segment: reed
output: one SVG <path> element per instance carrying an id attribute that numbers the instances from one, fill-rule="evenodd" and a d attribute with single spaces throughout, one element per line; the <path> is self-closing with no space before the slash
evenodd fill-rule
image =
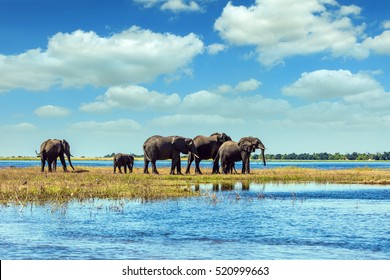
<path id="1" fill-rule="evenodd" d="M 204 175 L 169 175 L 169 168 L 159 168 L 161 175 L 143 174 L 141 168 L 135 168 L 132 174 L 112 174 L 112 168 L 106 167 L 94 167 L 79 169 L 77 171 L 65 173 L 61 171 L 50 173 L 46 172 L 41 173 L 39 167 L 29 168 L 8 168 L 0 169 L 0 203 L 4 204 L 11 203 L 17 203 L 24 205 L 31 203 L 43 204 L 49 202 L 63 203 L 72 200 L 84 200 L 94 198 L 101 198 L 118 199 L 122 198 L 137 199 L 144 201 L 173 198 L 196 196 L 201 195 L 191 187 L 203 183 L 222 184 L 233 184 L 240 181 L 244 184 L 276 182 L 281 183 L 302 183 L 311 182 L 349 184 L 377 184 L 390 185 L 390 172 L 386 170 L 363 168 L 340 170 L 321 170 L 292 167 L 257 170 L 252 170 L 252 174 L 239 174 L 219 175 L 211 174 L 211 169 L 205 169 Z"/>

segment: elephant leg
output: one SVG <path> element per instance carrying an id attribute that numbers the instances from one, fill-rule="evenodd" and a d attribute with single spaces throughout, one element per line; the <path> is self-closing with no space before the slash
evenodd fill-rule
<path id="1" fill-rule="evenodd" d="M 42 156 L 41 159 L 41 172 L 44 172 L 45 162 L 46 162 L 44 158 Z"/>
<path id="2" fill-rule="evenodd" d="M 195 169 L 195 173 L 198 174 L 202 174 L 201 169 L 200 171 L 200 167 L 199 165 L 201 160 L 197 158 L 195 160 L 195 165 L 196 165 Z"/>
<path id="3" fill-rule="evenodd" d="M 194 157 L 191 152 L 188 154 L 188 158 L 186 172 L 184 173 L 189 174 L 190 174 L 190 168 L 192 163 L 194 159 Z"/>
<path id="4" fill-rule="evenodd" d="M 246 157 L 244 162 L 245 168 L 245 173 L 248 174 L 250 173 L 250 160 L 248 155 L 247 159 Z"/>
<path id="5" fill-rule="evenodd" d="M 127 174 L 127 165 L 125 163 L 124 168 L 124 173 Z"/>
<path id="6" fill-rule="evenodd" d="M 176 161 L 178 160 L 174 157 L 172 157 L 171 166 L 170 175 L 174 175 L 174 173 L 175 175 L 174 170 L 177 164 Z"/>
<path id="7" fill-rule="evenodd" d="M 157 170 L 156 165 L 156 161 L 152 161 L 151 164 L 152 162 L 152 172 L 155 174 L 159 174 L 159 172 Z"/>
<path id="8" fill-rule="evenodd" d="M 228 169 L 227 171 L 229 165 L 226 161 L 222 160 L 221 162 L 221 166 L 222 172 L 223 174 L 227 174 L 228 173 Z"/>
<path id="9" fill-rule="evenodd" d="M 52 172 L 52 162 L 50 161 L 48 161 L 48 171 L 51 172 Z"/>
<path id="10" fill-rule="evenodd" d="M 113 172 L 115 175 L 116 171 L 116 165 L 114 163 L 114 170 Z"/>
<path id="11" fill-rule="evenodd" d="M 219 159 L 213 161 L 213 165 L 212 174 L 217 174 L 221 173 L 219 171 Z"/>
<path id="12" fill-rule="evenodd" d="M 176 166 L 177 171 L 177 175 L 183 175 L 181 171 L 181 159 L 179 154 L 178 159 Z"/>
<path id="13" fill-rule="evenodd" d="M 249 160 L 245 160 L 247 161 L 243 162 L 242 170 L 242 174 L 248 174 L 250 173 L 249 164 Z"/>
<path id="14" fill-rule="evenodd" d="M 148 168 L 149 162 L 149 161 L 144 158 L 144 174 L 149 174 Z"/>
<path id="15" fill-rule="evenodd" d="M 63 154 L 60 154 L 60 159 L 63 167 L 63 171 L 65 172 L 69 172 L 68 171 L 66 167 L 66 164 L 65 159 Z"/>

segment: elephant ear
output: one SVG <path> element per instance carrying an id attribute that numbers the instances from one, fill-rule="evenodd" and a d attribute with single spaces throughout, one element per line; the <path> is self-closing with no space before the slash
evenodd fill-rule
<path id="1" fill-rule="evenodd" d="M 190 138 L 185 138 L 185 142 L 188 147 L 192 146 L 193 144 L 194 146 L 193 140 Z"/>
<path id="2" fill-rule="evenodd" d="M 252 143 L 246 139 L 244 138 L 242 138 L 238 143 L 239 146 L 241 150 L 242 150 L 249 153 L 252 152 Z"/>
<path id="3" fill-rule="evenodd" d="M 218 134 L 217 137 L 218 142 L 222 144 L 222 143 L 226 142 L 224 140 L 226 135 L 223 133 L 222 134 Z"/>
<path id="4" fill-rule="evenodd" d="M 179 136 L 172 136 L 171 143 L 172 144 L 174 144 L 178 142 L 179 140 L 179 139 L 183 138 Z"/>

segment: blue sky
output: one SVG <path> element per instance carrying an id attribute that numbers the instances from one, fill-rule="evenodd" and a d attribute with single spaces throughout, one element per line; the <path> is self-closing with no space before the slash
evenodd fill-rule
<path id="1" fill-rule="evenodd" d="M 235 140 L 248 135 L 259 137 L 267 148 L 267 153 L 340 152 L 381 152 L 389 150 L 390 124 L 390 5 L 387 1 L 339 0 L 260 0 L 256 1 L 176 0 L 119 0 L 115 1 L 71 0 L 0 0 L 0 156 L 34 155 L 43 140 L 50 138 L 66 139 L 71 145 L 72 154 L 76 156 L 101 156 L 114 152 L 142 153 L 142 143 L 151 135 L 180 135 L 193 138 L 197 135 L 208 135 L 214 132 L 225 132 Z"/>

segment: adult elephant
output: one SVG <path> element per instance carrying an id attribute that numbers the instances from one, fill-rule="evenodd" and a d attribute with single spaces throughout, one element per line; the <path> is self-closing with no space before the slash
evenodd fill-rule
<path id="1" fill-rule="evenodd" d="M 215 158 L 220 147 L 224 142 L 233 140 L 229 136 L 224 133 L 212 133 L 209 137 L 200 135 L 196 136 L 193 141 L 198 153 L 198 159 L 190 152 L 188 155 L 188 162 L 186 171 L 186 175 L 190 173 L 190 168 L 193 161 L 195 160 L 195 173 L 202 174 L 199 165 L 201 160 L 206 159 L 213 159 Z M 219 173 L 218 160 L 213 165 L 212 173 Z"/>
<path id="2" fill-rule="evenodd" d="M 251 152 L 255 152 L 255 149 L 261 149 L 263 164 L 266 165 L 265 157 L 264 152 L 265 148 L 262 142 L 257 138 L 249 136 L 241 138 L 238 143 L 233 141 L 229 141 L 222 144 L 214 161 L 218 161 L 221 160 L 221 167 L 224 174 L 231 172 L 234 163 L 238 161 L 242 161 L 242 173 L 250 173 L 250 156 Z"/>
<path id="3" fill-rule="evenodd" d="M 116 169 L 118 166 L 119 172 L 120 173 L 122 173 L 121 168 L 123 165 L 124 167 L 124 173 L 127 173 L 127 168 L 129 169 L 129 173 L 132 173 L 133 169 L 134 162 L 134 158 L 133 156 L 128 154 L 119 153 L 114 156 L 113 161 L 114 169 L 114 173 L 116 173 Z"/>
<path id="4" fill-rule="evenodd" d="M 152 164 L 152 173 L 159 174 L 156 167 L 156 161 L 161 160 L 172 159 L 170 174 L 175 174 L 174 170 L 176 169 L 177 174 L 181 174 L 181 164 L 180 153 L 187 154 L 190 152 L 197 158 L 197 151 L 194 144 L 193 140 L 190 138 L 186 138 L 179 136 L 171 136 L 165 137 L 156 135 L 149 138 L 145 141 L 143 145 L 144 157 L 144 173 L 149 173 L 148 168 L 149 162 L 153 163 Z"/>
<path id="5" fill-rule="evenodd" d="M 54 170 L 56 170 L 56 162 L 58 157 L 60 158 L 63 168 L 64 172 L 68 172 L 65 161 L 64 154 L 66 155 L 70 166 L 74 170 L 70 157 L 71 157 L 70 147 L 69 143 L 65 140 L 52 139 L 48 139 L 41 144 L 40 149 L 40 153 L 38 154 L 41 158 L 41 172 L 44 172 L 45 162 L 48 161 L 48 168 L 49 172 L 52 172 L 52 165 L 54 162 Z"/>

